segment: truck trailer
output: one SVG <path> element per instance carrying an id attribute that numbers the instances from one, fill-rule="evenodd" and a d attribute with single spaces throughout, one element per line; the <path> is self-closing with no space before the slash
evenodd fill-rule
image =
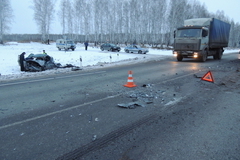
<path id="1" fill-rule="evenodd" d="M 220 60 L 222 57 L 224 50 L 223 48 L 228 46 L 229 37 L 231 25 L 230 24 L 214 18 L 198 18 L 194 19 L 189 19 L 184 21 L 184 26 L 180 27 L 175 31 L 174 32 L 174 48 L 173 52 L 174 56 L 176 56 L 178 61 L 182 61 L 184 57 L 185 58 L 196 58 L 203 62 L 206 61 L 208 56 L 213 56 L 214 59 Z"/>

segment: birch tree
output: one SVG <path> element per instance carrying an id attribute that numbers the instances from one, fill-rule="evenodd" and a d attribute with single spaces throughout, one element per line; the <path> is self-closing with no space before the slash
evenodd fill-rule
<path id="1" fill-rule="evenodd" d="M 34 11 L 34 18 L 36 22 L 40 32 L 42 36 L 42 42 L 46 44 L 47 36 L 49 36 L 50 28 L 52 22 L 53 22 L 55 10 L 54 9 L 55 0 L 33 0 L 33 7 L 32 7 Z"/>
<path id="2" fill-rule="evenodd" d="M 73 38 L 74 28 L 74 21 L 73 23 L 74 17 L 73 4 L 71 0 L 62 0 L 60 3 L 60 11 L 59 9 L 58 14 L 62 28 L 62 33 L 63 35 L 67 35 L 67 34 L 71 37 L 69 38 Z"/>
<path id="3" fill-rule="evenodd" d="M 73 7 L 74 13 L 74 29 L 76 34 L 79 35 L 83 35 L 83 16 L 82 16 L 84 11 L 83 4 L 84 4 L 84 0 L 75 0 L 74 5 L 74 9 Z M 81 39 L 81 41 L 84 41 L 84 39 Z"/>
<path id="4" fill-rule="evenodd" d="M 61 22 L 63 29 L 63 34 L 72 33 L 76 34 L 76 39 L 81 41 L 88 40 L 94 42 L 104 42 L 108 41 L 114 43 L 118 42 L 123 43 L 146 43 L 160 45 L 173 43 L 173 35 L 174 31 L 177 27 L 182 26 L 185 19 L 196 18 L 213 17 L 229 22 L 229 18 L 225 16 L 224 12 L 219 11 L 215 14 L 208 11 L 204 3 L 202 4 L 197 0 L 122 0 L 118 1 L 114 0 L 61 0 L 61 2 L 65 2 L 61 7 Z M 233 25 L 234 30 L 231 35 L 235 37 L 230 39 L 233 41 L 237 41 L 240 37 L 234 32 L 240 31 L 234 28 L 240 25 Z M 74 22 L 74 30 L 71 28 Z M 70 7 L 66 7 L 69 5 L 70 3 Z M 34 0 L 39 1 L 41 0 Z"/>
<path id="5" fill-rule="evenodd" d="M 173 39 L 173 35 L 174 31 L 177 27 L 182 26 L 184 21 L 186 17 L 186 10 L 187 0 L 170 0 L 170 4 L 169 2 L 170 7 L 169 22 L 169 29 L 170 35 L 169 39 L 167 43 L 169 44 L 169 43 L 171 44 Z"/>
<path id="6" fill-rule="evenodd" d="M 60 3 L 60 11 L 59 9 L 58 14 L 60 21 L 60 23 L 62 27 L 62 34 L 64 35 L 66 33 L 66 29 L 67 15 L 67 6 L 66 8 L 67 4 L 67 0 L 62 0 Z"/>
<path id="7" fill-rule="evenodd" d="M 92 29 L 93 31 L 93 28 L 91 28 L 91 21 L 89 20 L 93 19 L 90 17 L 92 17 L 91 13 L 92 9 L 91 3 L 92 4 L 90 0 L 89 0 L 83 3 L 84 12 L 80 16 L 84 17 L 83 18 L 84 29 L 85 37 L 85 41 L 88 41 L 88 37 Z"/>
<path id="8" fill-rule="evenodd" d="M 9 0 L 0 0 L 0 44 L 3 44 L 3 34 L 8 33 L 6 32 L 10 29 L 10 25 L 13 19 L 13 13 L 12 15 L 13 9 L 12 11 L 11 5 Z"/>
<path id="9" fill-rule="evenodd" d="M 67 26 L 68 30 L 67 30 L 69 35 L 71 38 L 71 39 L 73 38 L 74 28 L 74 20 L 73 7 L 72 7 L 73 5 L 71 0 L 66 0 L 68 1 L 67 4 L 68 2 L 67 9 Z"/>
<path id="10" fill-rule="evenodd" d="M 100 12 L 101 14 L 99 7 L 101 8 L 101 0 L 95 0 L 94 7 L 94 18 L 93 16 L 94 20 L 94 33 L 93 31 L 94 35 L 94 38 L 95 46 L 98 42 L 99 40 L 101 43 L 101 38 L 99 37 L 100 33 L 100 31 L 101 19 L 99 18 Z"/>

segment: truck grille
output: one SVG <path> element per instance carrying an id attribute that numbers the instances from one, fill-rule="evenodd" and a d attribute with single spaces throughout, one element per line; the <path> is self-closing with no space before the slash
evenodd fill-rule
<path id="1" fill-rule="evenodd" d="M 175 44 L 175 45 L 174 49 L 177 50 L 198 50 L 198 45 L 196 44 L 188 44 L 182 43 L 179 43 Z"/>
<path id="2" fill-rule="evenodd" d="M 201 43 L 200 39 L 175 39 L 174 48 L 174 50 L 185 51 L 196 51 L 200 49 L 200 41 Z"/>

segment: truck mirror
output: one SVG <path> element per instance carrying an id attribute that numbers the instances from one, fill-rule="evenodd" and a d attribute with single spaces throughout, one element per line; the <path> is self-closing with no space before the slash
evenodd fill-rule
<path id="1" fill-rule="evenodd" d="M 208 35 L 208 31 L 207 30 L 203 30 L 202 35 L 204 37 L 206 37 Z"/>

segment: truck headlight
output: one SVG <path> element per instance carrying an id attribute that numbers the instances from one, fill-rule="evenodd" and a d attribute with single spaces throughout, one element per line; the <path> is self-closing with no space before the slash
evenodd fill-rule
<path id="1" fill-rule="evenodd" d="M 198 58 L 198 52 L 194 52 L 193 55 L 194 58 Z"/>
<path id="2" fill-rule="evenodd" d="M 174 51 L 173 51 L 173 54 L 176 58 L 178 54 L 178 52 Z"/>

